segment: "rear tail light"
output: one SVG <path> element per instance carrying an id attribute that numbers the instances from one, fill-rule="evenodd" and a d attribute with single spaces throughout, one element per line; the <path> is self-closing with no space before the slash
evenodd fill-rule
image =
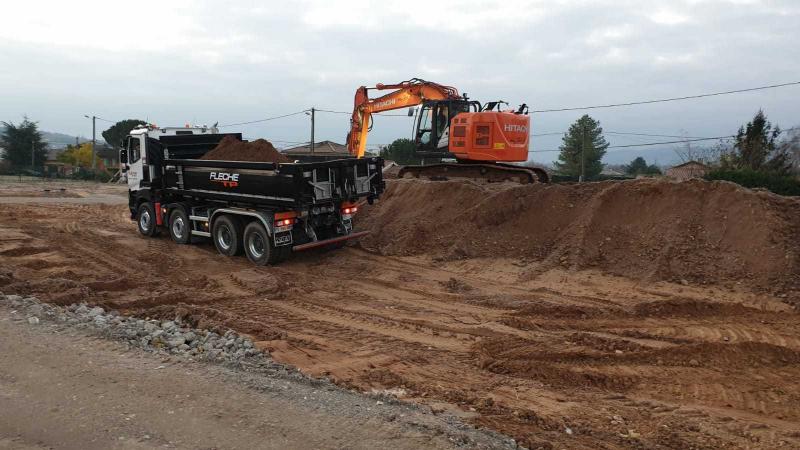
<path id="1" fill-rule="evenodd" d="M 346 215 L 349 215 L 354 214 L 357 212 L 358 208 L 357 206 L 350 206 L 342 209 L 342 213 Z"/>
<path id="2" fill-rule="evenodd" d="M 279 220 L 275 220 L 275 226 L 278 227 L 286 227 L 290 226 L 294 224 L 294 219 L 277 219 Z"/>

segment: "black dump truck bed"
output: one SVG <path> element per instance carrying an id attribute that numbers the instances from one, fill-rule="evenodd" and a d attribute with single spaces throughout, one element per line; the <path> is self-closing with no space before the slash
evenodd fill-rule
<path id="1" fill-rule="evenodd" d="M 341 202 L 354 202 L 363 198 L 370 200 L 376 199 L 383 191 L 385 186 L 382 176 L 383 159 L 375 157 L 357 159 L 353 158 L 300 163 L 283 163 L 205 160 L 198 159 L 212 149 L 226 136 L 232 135 L 241 140 L 241 134 L 214 134 L 209 135 L 163 136 L 158 141 L 158 146 L 163 149 L 163 179 L 161 183 L 164 189 L 178 195 L 189 196 L 244 205 L 269 206 L 284 208 L 302 208 Z"/>
<path id="2" fill-rule="evenodd" d="M 165 159 L 164 188 L 181 195 L 196 195 L 201 197 L 229 202 L 287 207 L 302 207 L 346 201 L 354 202 L 361 198 L 375 199 L 383 192 L 382 161 L 379 157 L 378 158 L 346 159 L 308 163 L 272 163 L 186 159 Z"/>

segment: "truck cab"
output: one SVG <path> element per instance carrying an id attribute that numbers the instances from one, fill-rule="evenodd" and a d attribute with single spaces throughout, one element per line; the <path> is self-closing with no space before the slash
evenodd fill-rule
<path id="1" fill-rule="evenodd" d="M 121 170 L 126 175 L 129 192 L 149 188 L 152 182 L 157 182 L 160 177 L 159 171 L 163 155 L 164 146 L 160 142 L 163 137 L 172 137 L 206 135 L 212 137 L 211 141 L 217 143 L 227 134 L 219 134 L 217 127 L 170 127 L 160 128 L 154 125 L 140 125 L 132 130 L 122 144 L 120 155 Z M 207 149 L 203 149 L 199 154 L 204 153 Z M 213 139 L 215 135 L 219 139 Z"/>

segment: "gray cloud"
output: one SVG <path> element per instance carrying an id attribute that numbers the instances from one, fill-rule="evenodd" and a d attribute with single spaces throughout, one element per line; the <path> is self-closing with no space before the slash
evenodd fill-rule
<path id="1" fill-rule="evenodd" d="M 310 106 L 349 111 L 356 86 L 399 81 L 416 76 L 456 86 L 478 100 L 504 99 L 514 104 L 525 102 L 539 108 L 586 105 L 716 91 L 795 80 L 800 72 L 800 53 L 798 49 L 800 6 L 794 1 L 534 1 L 359 2 L 349 1 L 231 2 L 229 7 L 212 1 L 140 2 L 120 8 L 111 2 L 36 2 L 7 8 L 0 20 L 0 119 L 17 121 L 25 112 L 49 130 L 85 134 L 91 132 L 84 113 L 110 118 L 146 118 L 161 125 L 244 121 L 300 110 Z M 694 136 L 731 134 L 761 106 L 773 121 L 785 126 L 798 125 L 800 87 L 695 101 L 589 112 L 609 130 L 675 134 L 682 130 Z M 246 136 L 298 141 L 308 139 L 308 119 L 303 115 L 241 128 Z M 369 142 L 384 143 L 411 134 L 409 118 L 378 118 Z M 319 115 L 317 137 L 343 141 L 348 125 L 347 115 Z M 534 132 L 563 131 L 581 112 L 534 115 Z M 609 161 L 645 154 L 667 163 L 675 157 L 669 147 L 621 152 Z M 556 149 L 559 137 L 535 138 L 535 150 Z M 630 144 L 649 139 L 612 137 L 613 144 Z M 556 153 L 534 153 L 536 160 L 550 161 Z"/>

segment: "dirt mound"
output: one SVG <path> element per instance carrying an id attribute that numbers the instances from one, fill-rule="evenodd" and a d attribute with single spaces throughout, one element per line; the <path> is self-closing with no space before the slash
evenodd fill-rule
<path id="1" fill-rule="evenodd" d="M 508 257 L 523 258 L 538 262 L 529 270 L 542 271 L 549 267 L 590 268 L 637 279 L 666 280 L 687 284 L 733 282 L 784 289 L 800 288 L 800 200 L 745 189 L 728 182 L 642 180 L 562 185 L 481 185 L 464 181 L 433 182 L 414 180 L 390 180 L 381 201 L 367 210 L 360 225 L 374 232 L 360 243 L 366 249 L 388 255 L 411 255 L 428 254 L 439 261 L 477 257 Z"/>
<path id="2" fill-rule="evenodd" d="M 244 142 L 239 140 L 232 136 L 226 136 L 217 146 L 199 159 L 206 160 L 227 160 L 238 161 L 261 162 L 284 163 L 291 162 L 291 160 L 279 152 L 270 142 L 263 139 L 258 139 L 251 142 Z"/>

